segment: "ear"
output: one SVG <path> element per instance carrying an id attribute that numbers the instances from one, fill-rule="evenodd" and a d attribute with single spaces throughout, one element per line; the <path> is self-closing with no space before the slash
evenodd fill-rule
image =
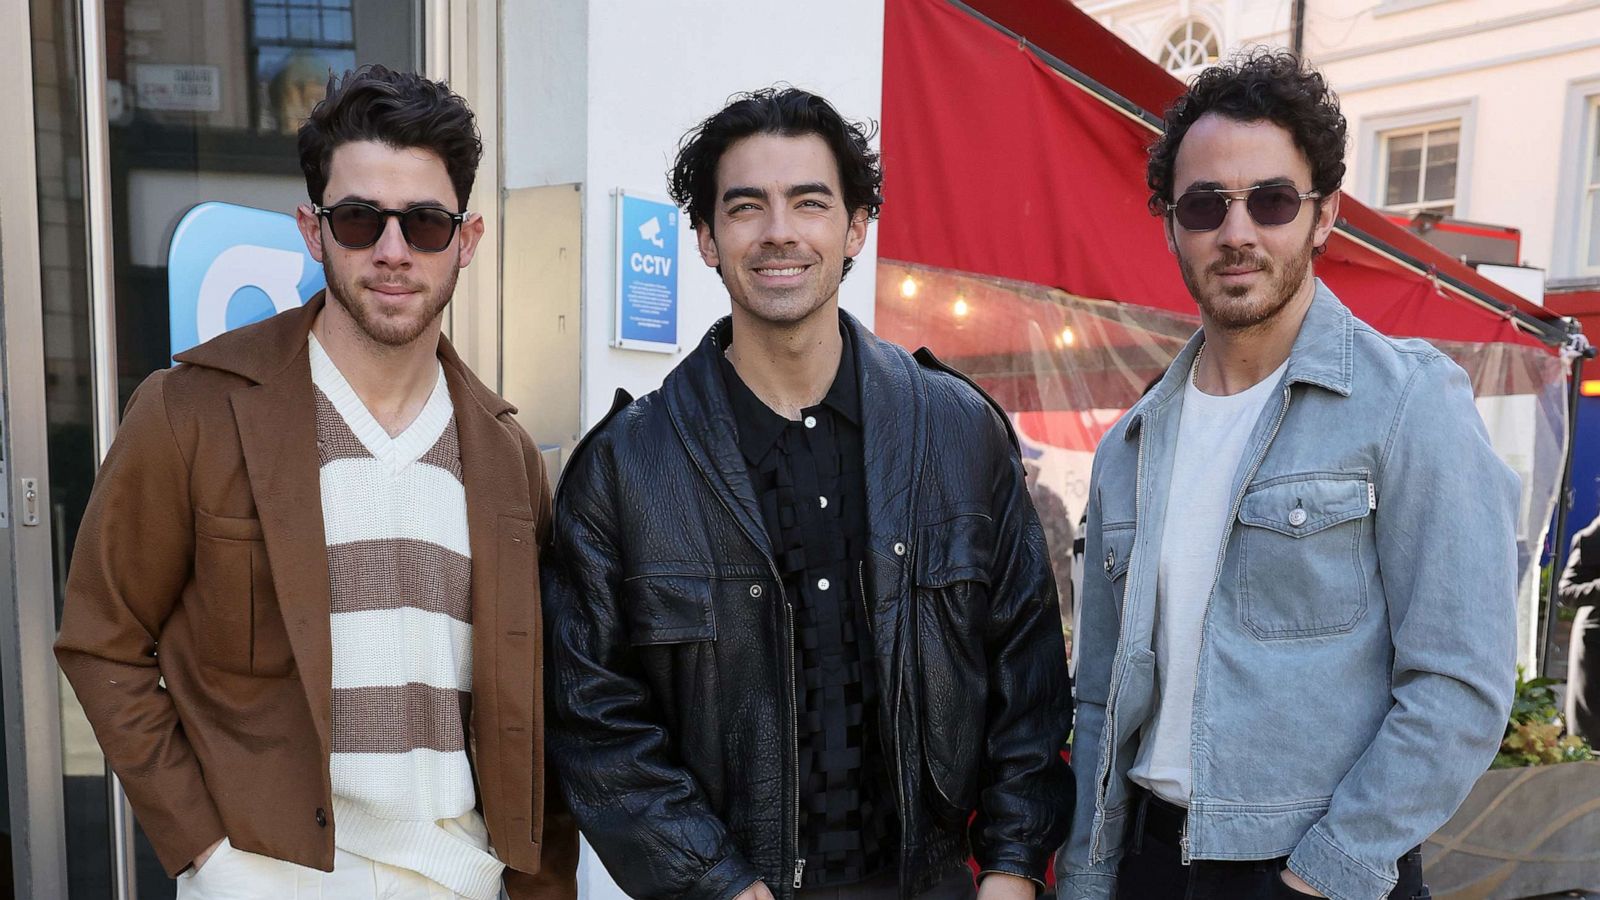
<path id="1" fill-rule="evenodd" d="M 458 230 L 458 264 L 461 268 L 469 265 L 475 254 L 476 247 L 484 234 L 486 226 L 482 215 L 477 213 L 468 213 Z"/>
<path id="2" fill-rule="evenodd" d="M 1327 242 L 1338 219 L 1341 192 L 1336 191 L 1329 196 L 1321 199 L 1317 206 L 1318 214 L 1314 224 L 1313 239 L 1313 247 L 1322 248 Z"/>
<path id="3" fill-rule="evenodd" d="M 853 214 L 848 227 L 845 248 L 845 256 L 853 259 L 859 254 L 864 246 L 868 228 L 869 218 L 867 208 L 858 208 Z"/>
<path id="4" fill-rule="evenodd" d="M 1162 216 L 1162 224 L 1163 232 L 1168 250 L 1173 256 L 1178 256 L 1178 250 L 1175 235 L 1175 222 L 1174 217 L 1170 214 L 1166 214 Z"/>
<path id="5" fill-rule="evenodd" d="M 695 228 L 697 243 L 700 256 L 705 265 L 712 268 L 718 268 L 720 264 L 720 259 L 714 236 L 708 222 L 702 221 Z"/>
<path id="6" fill-rule="evenodd" d="M 296 223 L 308 250 L 313 259 L 320 263 L 324 262 L 322 237 L 321 233 L 322 221 L 316 214 L 311 203 L 297 205 L 296 212 Z"/>

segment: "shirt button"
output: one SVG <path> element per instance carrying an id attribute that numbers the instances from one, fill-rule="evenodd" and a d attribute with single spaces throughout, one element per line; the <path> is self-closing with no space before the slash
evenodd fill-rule
<path id="1" fill-rule="evenodd" d="M 814 416 L 806 416 L 803 421 L 804 426 L 809 429 L 814 428 L 818 422 Z"/>
<path id="2" fill-rule="evenodd" d="M 1294 527 L 1300 527 L 1307 521 L 1307 514 L 1303 508 L 1297 508 L 1290 512 L 1288 519 L 1290 525 Z"/>
<path id="3" fill-rule="evenodd" d="M 894 553 L 898 556 L 904 556 L 906 552 L 906 545 L 902 542 L 896 542 L 893 547 Z"/>
<path id="4" fill-rule="evenodd" d="M 828 505 L 828 499 L 824 496 L 819 497 L 820 508 L 826 509 Z"/>
<path id="5" fill-rule="evenodd" d="M 315 820 L 319 827 L 326 827 L 326 816 L 323 808 L 317 808 L 315 812 Z"/>
<path id="6" fill-rule="evenodd" d="M 753 598 L 759 598 L 763 592 L 762 586 L 758 584 L 752 584 L 749 589 L 749 595 Z"/>
<path id="7" fill-rule="evenodd" d="M 817 581 L 817 588 L 820 590 L 825 591 L 829 589 L 830 585 L 829 579 L 822 578 Z"/>

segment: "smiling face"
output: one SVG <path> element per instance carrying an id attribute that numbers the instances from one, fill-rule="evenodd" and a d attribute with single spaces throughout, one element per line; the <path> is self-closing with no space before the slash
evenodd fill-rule
<path id="1" fill-rule="evenodd" d="M 845 259 L 859 254 L 865 239 L 868 215 L 864 209 L 851 214 L 844 205 L 837 162 L 825 140 L 814 134 L 795 136 L 761 134 L 741 139 L 728 147 L 718 162 L 714 211 L 697 229 L 698 248 L 706 265 L 720 268 L 721 277 L 737 309 L 757 321 L 777 325 L 793 325 L 836 305 Z"/>
<path id="2" fill-rule="evenodd" d="M 409 246 L 396 217 L 388 218 L 378 242 L 364 249 L 349 249 L 336 242 L 328 224 L 304 204 L 297 211 L 298 223 L 311 255 L 323 264 L 332 302 L 326 309 L 331 315 L 347 317 L 371 342 L 387 347 L 402 347 L 420 339 L 436 339 L 440 315 L 452 296 L 459 269 L 470 262 L 484 227 L 480 216 L 470 214 L 443 252 L 422 252 Z M 418 148 L 398 148 L 371 141 L 355 141 L 339 145 L 331 155 L 323 205 L 328 207 L 355 200 L 388 210 L 432 205 L 455 213 L 461 208 L 444 162 L 433 152 Z"/>
<path id="3" fill-rule="evenodd" d="M 1239 331 L 1269 322 L 1297 299 L 1309 302 L 1313 281 L 1311 263 L 1314 249 L 1326 242 L 1337 217 L 1338 195 L 1318 201 L 1306 200 L 1293 220 L 1283 225 L 1261 226 L 1250 217 L 1245 202 L 1232 202 L 1220 228 L 1204 232 L 1187 231 L 1169 215 L 1165 220 L 1169 247 L 1177 257 L 1183 278 L 1209 326 Z M 1310 163 L 1287 129 L 1269 121 L 1244 122 L 1208 113 L 1195 122 L 1183 139 L 1174 162 L 1174 183 L 1176 194 L 1199 189 L 1239 190 L 1266 184 L 1291 184 L 1299 193 L 1312 191 Z"/>

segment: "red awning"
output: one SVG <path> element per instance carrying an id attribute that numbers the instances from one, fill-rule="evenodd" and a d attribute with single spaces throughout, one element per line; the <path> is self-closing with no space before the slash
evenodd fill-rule
<path id="1" fill-rule="evenodd" d="M 887 0 L 882 144 L 886 179 L 879 256 L 893 260 L 1059 288 L 1074 295 L 1194 314 L 1195 309 L 1155 219 L 1146 211 L 1145 150 L 1157 135 L 1148 122 L 1123 111 L 1043 62 L 1024 43 L 947 0 Z M 1442 340 L 1547 346 L 1513 325 L 1504 314 L 1474 303 L 1359 240 L 1363 234 L 1510 308 L 1547 321 L 1554 316 L 1493 283 L 1347 195 L 1341 200 L 1345 233 L 1337 234 L 1314 269 L 1357 315 L 1385 333 Z M 1182 90 L 1182 85 L 1065 0 L 973 0 L 972 7 L 1146 111 L 1159 111 Z M 893 322 L 879 322 L 880 331 L 893 331 Z"/>

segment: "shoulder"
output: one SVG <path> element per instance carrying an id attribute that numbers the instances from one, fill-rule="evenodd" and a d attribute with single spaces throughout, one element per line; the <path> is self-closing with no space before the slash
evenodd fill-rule
<path id="1" fill-rule="evenodd" d="M 926 347 L 911 354 L 923 379 L 930 418 L 938 428 L 965 428 L 974 433 L 986 433 L 1005 443 L 1007 452 L 1020 453 L 1020 445 L 1009 415 L 1004 408 L 967 375 L 941 361 Z"/>

